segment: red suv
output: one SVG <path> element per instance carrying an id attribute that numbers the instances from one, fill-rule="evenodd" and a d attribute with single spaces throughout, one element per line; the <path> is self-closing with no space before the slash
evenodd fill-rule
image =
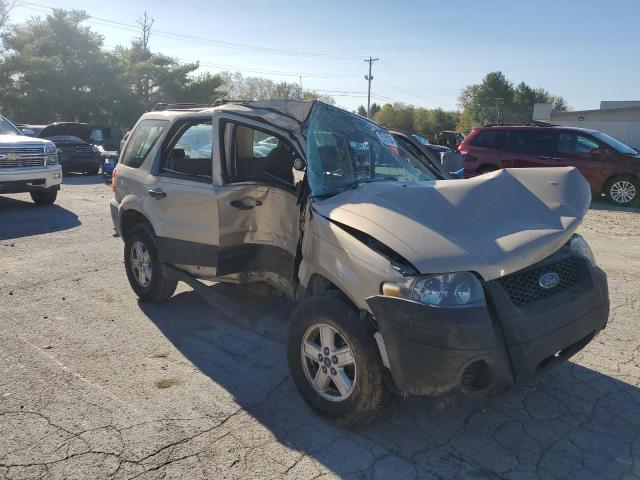
<path id="1" fill-rule="evenodd" d="M 640 199 L 640 152 L 599 131 L 578 128 L 555 126 L 509 126 L 497 125 L 474 128 L 457 149 L 465 158 L 465 176 L 470 177 L 502 168 L 525 167 L 575 166 L 589 182 L 592 190 L 597 195 L 604 194 L 611 203 L 618 205 L 629 205 Z"/>

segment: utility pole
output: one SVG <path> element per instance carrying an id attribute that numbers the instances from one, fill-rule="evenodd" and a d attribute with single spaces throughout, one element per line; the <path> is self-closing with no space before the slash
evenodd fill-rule
<path id="1" fill-rule="evenodd" d="M 504 99 L 501 97 L 495 97 L 491 99 L 496 101 L 496 122 L 494 123 L 499 124 L 500 122 L 500 102 Z"/>
<path id="2" fill-rule="evenodd" d="M 372 71 L 372 63 L 379 60 L 379 58 L 375 58 L 369 57 L 368 59 L 364 59 L 364 61 L 369 63 L 369 74 L 364 76 L 367 81 L 368 81 L 367 114 L 367 118 L 370 118 L 370 108 L 371 86 L 371 81 L 373 80 Z"/>

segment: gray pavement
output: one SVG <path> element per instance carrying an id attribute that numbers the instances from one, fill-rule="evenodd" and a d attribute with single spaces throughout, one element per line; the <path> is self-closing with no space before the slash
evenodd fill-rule
<path id="1" fill-rule="evenodd" d="M 319 418 L 302 402 L 288 376 L 281 334 L 290 303 L 265 291 L 225 285 L 212 286 L 205 300 L 184 284 L 166 305 L 139 304 L 127 283 L 122 260 L 122 241 L 114 237 L 107 203 L 112 191 L 97 177 L 69 177 L 54 207 L 34 207 L 27 195 L 0 196 L 0 479 L 152 479 L 293 478 L 411 479 L 415 478 L 522 479 L 640 479 L 640 210 L 616 210 L 596 202 L 581 229 L 609 277 L 612 306 L 609 327 L 575 358 L 544 375 L 537 385 L 494 398 L 461 397 L 396 399 L 380 418 L 364 428 L 348 431 Z"/>

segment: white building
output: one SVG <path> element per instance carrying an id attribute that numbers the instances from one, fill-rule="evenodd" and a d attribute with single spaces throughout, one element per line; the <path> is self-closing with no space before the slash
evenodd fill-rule
<path id="1" fill-rule="evenodd" d="M 640 148 L 640 101 L 601 101 L 600 109 L 594 110 L 575 111 L 565 112 L 553 111 L 551 104 L 535 104 L 533 111 L 533 120 L 558 125 L 587 128 L 601 131 L 635 148 Z"/>

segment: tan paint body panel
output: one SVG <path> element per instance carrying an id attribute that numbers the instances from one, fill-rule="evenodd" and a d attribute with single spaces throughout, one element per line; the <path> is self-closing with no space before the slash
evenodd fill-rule
<path id="1" fill-rule="evenodd" d="M 588 183 L 574 167 L 561 168 L 507 169 L 464 180 L 446 180 L 408 184 L 385 182 L 366 184 L 314 204 L 314 208 L 325 217 L 343 223 L 368 234 L 397 252 L 410 262 L 422 273 L 440 273 L 458 271 L 475 271 L 486 280 L 491 280 L 527 267 L 545 258 L 559 249 L 574 233 L 590 204 L 591 196 Z"/>

